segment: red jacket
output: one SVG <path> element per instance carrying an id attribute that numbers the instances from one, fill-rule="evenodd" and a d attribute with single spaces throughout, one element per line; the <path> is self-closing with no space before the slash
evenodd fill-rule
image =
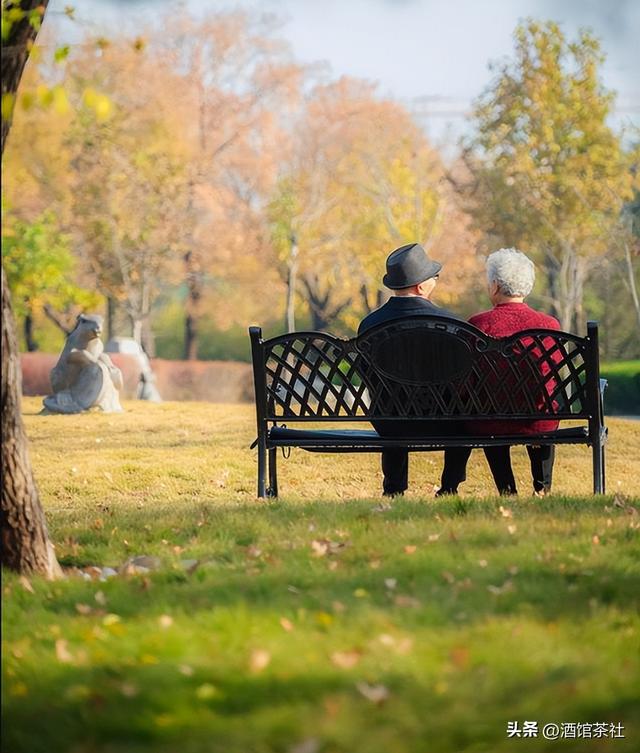
<path id="1" fill-rule="evenodd" d="M 496 338 L 507 337 L 523 330 L 537 328 L 560 330 L 560 323 L 552 316 L 536 311 L 524 303 L 503 303 L 497 305 L 491 310 L 474 315 L 469 319 L 470 323 L 485 333 Z M 491 434 L 531 434 L 556 430 L 558 426 L 558 421 L 550 420 L 527 420 L 517 421 L 482 420 L 473 422 L 468 428 L 475 433 L 484 435 Z"/>

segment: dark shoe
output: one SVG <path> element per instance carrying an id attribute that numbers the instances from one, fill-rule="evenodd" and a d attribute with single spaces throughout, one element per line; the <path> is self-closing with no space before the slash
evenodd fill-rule
<path id="1" fill-rule="evenodd" d="M 459 494 L 457 489 L 451 489 L 441 488 L 435 493 L 435 497 L 451 496 Z"/>
<path id="2" fill-rule="evenodd" d="M 384 491 L 382 497 L 392 498 L 404 496 L 404 491 Z"/>

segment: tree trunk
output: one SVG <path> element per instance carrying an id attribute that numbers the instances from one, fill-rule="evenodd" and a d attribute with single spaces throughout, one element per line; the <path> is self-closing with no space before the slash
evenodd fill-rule
<path id="1" fill-rule="evenodd" d="M 2 412 L 2 500 L 0 525 L 2 549 L 1 554 L 2 565 L 22 573 L 39 573 L 51 578 L 59 576 L 61 572 L 48 536 L 47 528 L 29 458 L 27 440 L 20 410 L 21 377 L 14 322 L 5 275 L 2 268 L 2 367 L 1 390 Z"/>
<path id="2" fill-rule="evenodd" d="M 638 324 L 640 328 L 640 301 L 636 284 L 635 271 L 633 267 L 633 262 L 629 242 L 625 240 L 623 243 L 625 255 L 625 261 L 629 286 Z"/>
<path id="3" fill-rule="evenodd" d="M 115 299 L 111 296 L 107 296 L 107 312 L 106 321 L 107 341 L 113 339 L 114 335 L 115 304 Z"/>
<path id="4" fill-rule="evenodd" d="M 28 310 L 25 316 L 24 323 L 24 332 L 26 348 L 28 352 L 34 352 L 38 350 L 38 345 L 34 338 L 33 318 L 30 310 Z"/>
<path id="5" fill-rule="evenodd" d="M 40 573 L 50 578 L 59 577 L 61 572 L 48 536 L 48 532 L 29 458 L 27 440 L 20 411 L 21 377 L 14 319 L 5 275 L 3 268 L 1 273 L 2 311 L 2 361 L 1 392 L 2 484 L 0 526 L 0 561 L 4 566 L 22 573 Z M 15 95 L 29 54 L 31 42 L 35 39 L 37 32 L 26 17 L 13 25 L 3 45 L 2 78 L 2 95 Z M 40 7 L 43 17 L 49 0 L 23 0 L 3 5 L 3 14 L 12 7 L 28 12 Z M 3 117 L 1 127 L 1 150 L 3 154 L 12 119 Z"/>
<path id="6" fill-rule="evenodd" d="M 200 311 L 200 302 L 202 295 L 202 276 L 196 265 L 193 252 L 189 250 L 184 257 L 186 273 L 186 279 L 188 290 L 186 305 L 184 349 L 184 356 L 185 360 L 197 360 L 198 354 L 198 322 Z"/>
<path id="7" fill-rule="evenodd" d="M 298 247 L 295 235 L 291 236 L 291 247 L 290 256 L 288 262 L 287 288 L 286 307 L 286 322 L 285 324 L 287 332 L 295 332 L 295 291 L 297 279 L 298 255 Z"/>
<path id="8" fill-rule="evenodd" d="M 552 301 L 550 313 L 559 320 L 561 319 L 561 312 L 558 303 L 560 299 L 559 284 L 560 266 L 548 250 L 545 256 L 545 271 L 547 279 L 547 287 L 549 291 L 549 295 Z"/>
<path id="9" fill-rule="evenodd" d="M 35 39 L 37 32 L 29 20 L 29 13 L 40 7 L 43 18 L 49 0 L 21 0 L 7 3 L 3 2 L 2 15 L 12 9 L 17 9 L 25 12 L 25 17 L 13 24 L 7 40 L 3 39 L 2 50 L 2 97 L 6 94 L 10 96 L 16 94 L 30 51 L 30 43 Z M 1 147 L 3 155 L 6 139 L 12 123 L 11 115 L 5 118 L 4 107 L 1 128 Z"/>

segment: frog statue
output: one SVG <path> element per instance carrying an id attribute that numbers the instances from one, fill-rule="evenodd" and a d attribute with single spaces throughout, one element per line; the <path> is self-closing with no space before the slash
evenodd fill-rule
<path id="1" fill-rule="evenodd" d="M 118 392 L 123 386 L 122 372 L 112 362 L 109 356 L 103 352 L 104 346 L 100 338 L 103 320 L 102 316 L 82 314 L 77 319 L 75 327 L 68 336 L 61 354 L 50 375 L 50 379 L 54 394 L 44 398 L 44 413 L 53 413 L 74 414 L 96 408 L 106 412 L 122 412 Z"/>

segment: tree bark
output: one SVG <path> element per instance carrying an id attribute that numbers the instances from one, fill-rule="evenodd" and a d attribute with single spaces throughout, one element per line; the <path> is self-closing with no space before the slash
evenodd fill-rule
<path id="1" fill-rule="evenodd" d="M 2 269 L 2 376 L 1 381 L 2 423 L 2 500 L 0 525 L 2 549 L 1 554 L 2 565 L 22 573 L 39 573 L 51 578 L 59 576 L 61 572 L 48 536 L 47 528 L 29 458 L 27 439 L 20 411 L 21 376 L 14 321 L 4 269 Z"/>
<path id="2" fill-rule="evenodd" d="M 59 317 L 49 304 L 45 304 L 43 308 L 44 313 L 50 321 L 52 321 L 67 337 L 73 329 L 73 325 L 69 326 L 63 319 Z"/>
<path id="3" fill-rule="evenodd" d="M 629 242 L 625 240 L 623 244 L 625 255 L 625 262 L 630 291 L 639 327 L 640 327 L 640 300 L 636 284 L 635 273 Z"/>
<path id="4" fill-rule="evenodd" d="M 2 44 L 2 95 L 14 95 L 17 91 L 30 50 L 29 45 L 35 38 L 37 33 L 29 19 L 29 13 L 41 7 L 41 17 L 43 17 L 49 0 L 21 0 L 21 2 L 13 2 L 3 3 L 3 16 L 9 10 L 18 9 L 25 12 L 25 17 L 13 24 L 8 39 Z M 1 147 L 3 155 L 6 140 L 11 126 L 12 117 L 2 118 L 1 131 Z"/>
<path id="5" fill-rule="evenodd" d="M 186 272 L 186 279 L 188 291 L 186 305 L 184 351 L 184 356 L 185 360 L 197 360 L 198 354 L 198 323 L 200 311 L 200 302 L 202 295 L 202 276 L 196 265 L 193 252 L 189 250 L 184 257 Z"/>
<path id="6" fill-rule="evenodd" d="M 287 332 L 295 332 L 295 291 L 297 282 L 298 256 L 298 248 L 296 236 L 292 234 L 291 239 L 291 247 L 288 263 L 286 309 L 286 328 Z"/>
<path id="7" fill-rule="evenodd" d="M 114 336 L 115 302 L 113 296 L 109 295 L 107 297 L 107 314 L 106 319 L 107 341 L 111 340 Z"/>
<path id="8" fill-rule="evenodd" d="M 27 311 L 24 321 L 24 332 L 26 348 L 28 352 L 34 352 L 38 350 L 38 345 L 34 338 L 33 315 L 32 317 L 31 311 Z"/>
<path id="9" fill-rule="evenodd" d="M 1 277 L 2 309 L 2 364 L 1 387 L 2 488 L 0 522 L 0 561 L 4 566 L 22 573 L 40 573 L 50 578 L 59 577 L 61 573 L 49 536 L 29 458 L 27 439 L 21 415 L 21 376 L 15 326 L 5 274 L 2 268 Z M 26 16 L 12 27 L 3 49 L 2 80 L 2 94 L 15 95 L 29 54 L 29 45 L 38 33 Z M 24 0 L 3 4 L 3 14 L 13 7 L 29 12 L 40 6 L 43 17 L 49 0 Z M 2 118 L 1 147 L 3 153 L 11 122 L 10 118 Z"/>

